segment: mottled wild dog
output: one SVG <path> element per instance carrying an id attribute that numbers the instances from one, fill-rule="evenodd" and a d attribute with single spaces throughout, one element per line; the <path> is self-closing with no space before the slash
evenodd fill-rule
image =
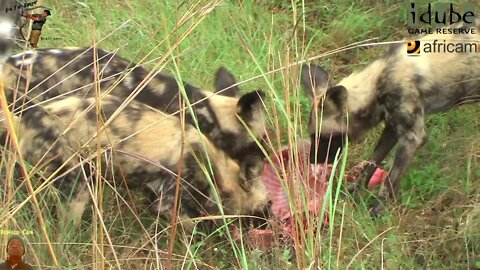
<path id="1" fill-rule="evenodd" d="M 262 151 L 256 141 L 261 141 L 265 133 L 263 114 L 264 108 L 260 106 L 255 106 L 256 112 L 242 110 L 240 103 L 249 100 L 258 100 L 259 91 L 254 91 L 241 95 L 233 75 L 223 68 L 218 69 L 215 78 L 216 91 L 225 90 L 218 93 L 214 93 L 200 89 L 188 83 L 178 83 L 176 79 L 161 72 L 154 73 L 141 66 L 137 65 L 113 52 L 109 52 L 101 49 L 85 48 L 61 48 L 59 49 L 39 49 L 35 51 L 27 51 L 16 55 L 10 56 L 5 66 L 4 77 L 6 84 L 11 90 L 11 100 L 16 99 L 17 107 L 27 101 L 26 108 L 34 102 L 46 101 L 63 95 L 76 94 L 82 96 L 95 96 L 95 77 L 97 77 L 99 88 L 102 93 L 108 93 L 123 98 L 133 95 L 135 100 L 167 113 L 180 115 L 179 111 L 184 110 L 181 102 L 192 104 L 194 118 L 188 108 L 185 114 L 186 121 L 193 125 L 197 122 L 200 130 L 217 146 L 223 150 L 231 157 L 256 170 L 263 157 Z M 182 87 L 185 91 L 186 98 L 180 94 Z"/>
<path id="2" fill-rule="evenodd" d="M 336 84 L 332 83 L 324 69 L 315 65 L 303 66 L 301 73 L 301 82 L 313 103 L 310 119 L 310 131 L 312 142 L 316 141 L 319 148 L 311 158 L 311 162 L 331 162 L 338 149 L 343 147 L 346 134 L 351 139 L 356 140 L 362 137 L 367 131 L 384 121 L 385 126 L 372 155 L 372 164 L 366 168 L 357 183 L 365 184 L 374 172 L 375 167 L 381 163 L 394 146 L 398 146 L 389 176 L 371 210 L 372 215 L 378 215 L 383 210 L 384 205 L 399 188 L 399 183 L 419 147 L 425 143 L 427 137 L 424 120 L 426 114 L 443 112 L 463 104 L 480 100 L 480 45 L 480 30 L 477 25 L 475 35 L 436 34 L 419 37 L 421 46 L 432 46 L 440 41 L 477 47 L 477 52 L 447 52 L 443 51 L 429 52 L 422 51 L 419 55 L 414 57 L 407 55 L 407 42 L 394 45 L 381 57 L 363 69 L 348 76 Z M 350 190 L 354 191 L 359 186 L 357 185 Z M 456 29 L 464 25 L 455 25 Z"/>
<path id="3" fill-rule="evenodd" d="M 40 169 L 46 179 L 50 178 L 64 195 L 75 194 L 70 215 L 77 220 L 81 217 L 88 198 L 88 190 L 82 174 L 90 178 L 97 173 L 101 173 L 106 180 L 115 179 L 123 184 L 122 177 L 131 188 L 142 188 L 147 191 L 151 198 L 150 209 L 160 216 L 171 217 L 175 196 L 177 176 L 181 175 L 180 218 L 189 229 L 192 224 L 187 220 L 193 217 L 220 213 L 214 193 L 217 189 L 225 214 L 252 214 L 263 211 L 267 207 L 268 199 L 260 178 L 253 179 L 249 189 L 245 189 L 242 183 L 246 181 L 245 176 L 237 162 L 229 157 L 193 126 L 187 124 L 183 127 L 179 118 L 152 109 L 145 104 L 133 101 L 120 110 L 125 100 L 107 94 L 102 100 L 72 96 L 53 101 L 44 106 L 34 107 L 15 120 L 19 125 L 17 132 L 20 142 L 20 148 L 28 162 Z M 253 99 L 238 104 L 243 109 L 253 112 L 262 104 Z M 97 172 L 96 159 L 101 159 L 102 170 Z M 183 165 L 180 173 L 178 170 L 180 161 Z"/>

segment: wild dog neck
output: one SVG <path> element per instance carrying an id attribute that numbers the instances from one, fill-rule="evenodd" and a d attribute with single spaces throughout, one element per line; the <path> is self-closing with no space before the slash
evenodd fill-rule
<path id="1" fill-rule="evenodd" d="M 378 59 L 362 70 L 351 74 L 338 83 L 346 88 L 348 95 L 346 108 L 348 112 L 349 120 L 348 132 L 351 139 L 357 139 L 362 136 L 365 132 L 378 124 L 381 120 L 381 115 L 375 99 L 376 99 L 377 84 L 385 69 L 388 65 L 386 59 Z"/>

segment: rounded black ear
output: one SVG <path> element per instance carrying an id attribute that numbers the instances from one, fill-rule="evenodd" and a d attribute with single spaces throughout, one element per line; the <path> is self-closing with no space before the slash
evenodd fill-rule
<path id="1" fill-rule="evenodd" d="M 309 65 L 302 65 L 301 74 L 301 83 L 306 93 L 311 100 L 315 96 L 319 96 L 324 94 L 328 86 L 329 77 L 327 71 L 321 67 L 313 64 Z"/>
<path id="2" fill-rule="evenodd" d="M 224 96 L 235 97 L 239 96 L 239 90 L 238 86 L 234 85 L 237 83 L 235 77 L 224 67 L 220 67 L 217 71 L 215 75 L 215 92 L 218 92 L 219 94 Z"/>
<path id="3" fill-rule="evenodd" d="M 259 90 L 254 91 L 241 96 L 237 103 L 237 112 L 241 118 L 245 121 L 250 121 L 256 117 L 258 113 L 260 113 L 265 109 L 263 105 L 262 99 L 265 95 L 263 91 Z"/>

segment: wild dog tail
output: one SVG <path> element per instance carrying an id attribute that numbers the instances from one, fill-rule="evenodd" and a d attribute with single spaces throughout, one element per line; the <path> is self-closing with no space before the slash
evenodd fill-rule
<path id="1" fill-rule="evenodd" d="M 4 73 L 3 71 L 5 62 L 8 60 L 9 54 L 13 47 L 14 43 L 14 28 L 15 30 L 14 17 L 15 15 L 4 12 L 10 1 L 1 1 L 0 6 L 0 13 L 1 11 L 0 20 L 0 79 L 2 88 L 5 88 L 4 79 L 3 77 Z M 0 133 L 3 133 L 6 127 L 6 123 L 5 120 L 7 115 L 0 109 Z M 13 122 L 18 121 L 18 119 L 14 119 L 10 118 Z M 4 89 L 0 89 L 0 91 L 4 91 Z M 4 102 L 2 99 L 0 102 Z"/>
<path id="2" fill-rule="evenodd" d="M 14 39 L 14 31 L 15 27 L 14 20 L 11 16 L 3 15 L 3 13 L 0 17 L 0 75 L 3 74 L 3 66 L 7 59 L 12 48 L 14 44 L 13 37 Z"/>

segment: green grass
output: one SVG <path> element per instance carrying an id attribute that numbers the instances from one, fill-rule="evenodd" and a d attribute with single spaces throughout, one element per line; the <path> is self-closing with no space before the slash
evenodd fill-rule
<path id="1" fill-rule="evenodd" d="M 61 38 L 57 40 L 41 40 L 38 47 L 68 47 L 91 46 L 95 40 L 98 46 L 110 50 L 119 49 L 120 55 L 154 68 L 164 67 L 164 71 L 203 88 L 213 89 L 213 73 L 222 64 L 234 73 L 239 81 L 248 81 L 240 86 L 245 91 L 260 87 L 268 92 L 269 121 L 272 129 L 272 143 L 267 150 L 273 151 L 289 141 L 309 137 L 305 129 L 310 103 L 298 85 L 298 67 L 292 66 L 295 62 L 314 57 L 353 43 L 373 39 L 369 42 L 398 40 L 407 36 L 405 15 L 406 7 L 402 1 L 315 1 L 218 1 L 139 1 L 87 0 L 77 2 L 53 0 L 41 3 L 54 9 L 45 27 L 42 36 Z M 359 269 L 415 269 L 428 262 L 428 269 L 465 269 L 468 264 L 478 263 L 480 251 L 480 134 L 480 105 L 471 105 L 446 113 L 427 117 L 429 140 L 418 153 L 402 184 L 402 204 L 391 207 L 384 217 L 373 221 L 368 214 L 369 195 L 365 192 L 354 199 L 342 194 L 333 194 L 326 207 L 335 207 L 334 220 L 324 233 L 316 234 L 310 229 L 298 235 L 298 240 L 294 245 L 276 247 L 268 251 L 257 250 L 246 244 L 229 240 L 228 231 L 221 229 L 195 242 L 181 232 L 177 233 L 171 258 L 176 269 Z M 101 268 L 102 261 L 108 267 L 124 269 L 153 269 L 166 267 L 169 249 L 169 222 L 155 219 L 138 201 L 136 210 L 132 211 L 113 194 L 105 196 L 103 219 L 99 219 L 91 209 L 78 229 L 55 224 L 50 210 L 43 212 L 47 230 L 63 269 Z M 8 189 L 0 189 L 0 220 L 5 220 L 0 228 L 34 230 L 34 235 L 24 235 L 29 242 L 27 260 L 47 269 L 53 262 L 45 244 L 45 239 L 35 218 L 35 211 L 29 201 L 16 211 L 16 206 L 25 201 L 27 192 L 23 185 L 18 193 Z M 329 70 L 336 81 L 349 73 L 364 66 L 380 54 L 386 47 L 355 48 L 314 60 Z M 381 129 L 375 129 L 362 143 L 350 146 L 347 163 L 338 166 L 350 165 L 368 158 Z M 39 196 L 41 209 L 48 210 L 57 202 L 56 190 L 49 188 Z M 11 159 L 3 155 L 0 171 L 11 184 Z M 107 230 L 101 237 L 101 221 Z M 8 237 L 0 234 L 1 244 Z M 0 245 L 0 257 L 4 257 L 4 250 Z M 98 252 L 103 242 L 103 254 Z M 386 162 L 391 165 L 392 156 Z M 177 42 L 185 34 L 184 40 Z"/>

